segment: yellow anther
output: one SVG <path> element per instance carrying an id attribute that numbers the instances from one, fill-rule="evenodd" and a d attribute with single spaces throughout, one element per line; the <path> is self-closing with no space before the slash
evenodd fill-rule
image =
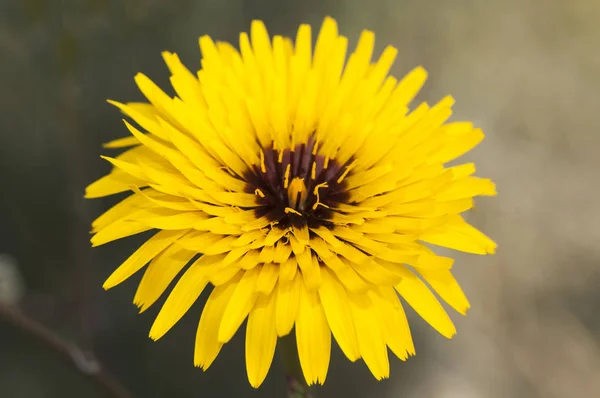
<path id="1" fill-rule="evenodd" d="M 304 210 L 304 206 L 308 193 L 306 186 L 303 178 L 295 177 L 292 181 L 288 188 L 288 197 L 289 205 L 296 209 Z"/>
<path id="2" fill-rule="evenodd" d="M 317 154 L 318 150 L 318 146 L 320 142 L 320 133 L 318 130 L 316 133 L 315 142 L 312 149 L 312 154 L 313 156 Z"/>
<path id="3" fill-rule="evenodd" d="M 316 185 L 313 191 L 313 194 L 316 195 L 317 199 L 315 203 L 312 207 L 312 210 L 316 210 L 319 205 L 320 205 L 326 208 L 330 207 L 320 202 L 320 200 L 319 189 L 328 187 L 328 186 L 327 182 L 323 182 L 323 183 Z"/>
<path id="4" fill-rule="evenodd" d="M 259 197 L 263 198 L 265 197 L 265 196 L 263 192 L 259 189 L 258 188 L 254 191 L 255 195 L 261 196 Z"/>
<path id="5" fill-rule="evenodd" d="M 296 210 L 292 208 L 288 207 L 286 207 L 285 210 L 284 210 L 286 214 L 292 213 L 297 214 L 297 215 L 302 216 L 302 214 Z"/>
<path id="6" fill-rule="evenodd" d="M 351 169 L 355 167 L 356 161 L 355 161 L 346 167 L 344 172 L 337 180 L 337 182 L 338 184 L 342 182 L 345 177 L 347 176 Z"/>
<path id="7" fill-rule="evenodd" d="M 286 169 L 284 175 L 284 188 L 287 189 L 289 184 L 289 178 L 291 166 L 289 163 L 286 167 Z"/>
<path id="8" fill-rule="evenodd" d="M 316 162 L 313 162 L 311 172 L 311 178 L 312 180 L 316 180 L 316 169 L 317 165 Z"/>
<path id="9" fill-rule="evenodd" d="M 325 188 L 328 187 L 328 183 L 327 182 L 323 182 L 323 183 L 316 185 L 313 191 L 313 194 L 317 195 L 317 200 L 319 197 L 319 192 L 317 191 L 321 188 Z"/>
<path id="10" fill-rule="evenodd" d="M 261 148 L 260 153 L 260 163 L 261 171 L 262 173 L 266 173 L 265 157 L 264 153 Z"/>

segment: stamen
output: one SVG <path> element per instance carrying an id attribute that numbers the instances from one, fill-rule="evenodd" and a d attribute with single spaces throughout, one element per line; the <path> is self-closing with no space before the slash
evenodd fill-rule
<path id="1" fill-rule="evenodd" d="M 312 210 L 316 210 L 319 205 L 320 205 L 326 208 L 330 207 L 320 202 L 319 188 L 324 188 L 328 187 L 328 186 L 327 182 L 323 182 L 323 183 L 316 185 L 313 191 L 313 193 L 317 198 L 315 203 L 312 207 Z"/>
<path id="2" fill-rule="evenodd" d="M 304 223 L 312 226 L 330 223 L 333 216 L 331 209 L 336 209 L 336 205 L 345 203 L 348 198 L 344 179 L 353 173 L 356 162 L 341 164 L 336 160 L 336 151 L 327 149 L 327 145 L 321 149 L 319 133 L 315 131 L 296 145 L 299 137 L 293 133 L 289 136 L 293 145 L 284 144 L 282 140 L 272 142 L 268 148 L 262 148 L 257 154 L 260 158 L 260 171 L 257 163 L 253 167 L 256 180 L 249 179 L 249 192 L 254 192 L 257 202 L 256 215 L 272 222 L 279 222 L 276 228 L 283 229 Z M 275 224 L 265 225 L 265 231 L 270 231 Z"/>
<path id="3" fill-rule="evenodd" d="M 356 163 L 356 160 L 346 167 L 344 172 L 337 180 L 337 182 L 338 184 L 342 182 L 345 177 L 347 176 L 351 169 L 355 167 Z"/>
<path id="4" fill-rule="evenodd" d="M 315 142 L 312 149 L 312 155 L 315 156 L 317 155 L 318 148 L 320 141 L 320 133 L 318 130 L 316 133 Z"/>
<path id="5" fill-rule="evenodd" d="M 346 177 L 350 170 L 350 168 L 348 167 L 346 167 L 344 172 L 337 180 L 337 182 L 338 184 L 342 182 L 345 177 Z"/>
<path id="6" fill-rule="evenodd" d="M 263 151 L 261 148 L 260 153 L 260 161 L 261 171 L 262 173 L 266 173 L 265 156 Z"/>
<path id="7" fill-rule="evenodd" d="M 293 213 L 297 215 L 302 216 L 302 214 L 296 210 L 292 208 L 288 207 L 286 207 L 284 211 L 285 211 L 286 214 Z"/>
<path id="8" fill-rule="evenodd" d="M 289 186 L 288 191 L 288 203 L 296 209 L 304 210 L 304 205 L 306 201 L 308 194 L 308 192 L 303 178 L 295 177 Z"/>
<path id="9" fill-rule="evenodd" d="M 284 176 L 284 188 L 287 189 L 289 184 L 289 178 L 291 165 L 289 163 L 286 167 L 285 173 Z"/>

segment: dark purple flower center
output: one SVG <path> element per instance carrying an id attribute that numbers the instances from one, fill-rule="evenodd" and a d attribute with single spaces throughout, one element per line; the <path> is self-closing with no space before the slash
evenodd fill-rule
<path id="1" fill-rule="evenodd" d="M 338 203 L 347 203 L 349 198 L 344 178 L 348 174 L 347 167 L 351 160 L 342 165 L 335 161 L 316 154 L 314 135 L 307 143 L 298 145 L 293 149 L 277 150 L 273 148 L 263 149 L 261 156 L 261 164 L 253 167 L 245 176 L 247 183 L 246 192 L 257 194 L 257 202 L 260 206 L 256 210 L 256 217 L 266 217 L 280 228 L 287 228 L 291 226 L 303 226 L 316 227 L 320 225 L 332 226 L 330 219 Z"/>

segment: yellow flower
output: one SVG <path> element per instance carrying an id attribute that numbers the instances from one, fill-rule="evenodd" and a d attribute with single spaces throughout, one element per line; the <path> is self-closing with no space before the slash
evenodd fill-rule
<path id="1" fill-rule="evenodd" d="M 450 271 L 454 260 L 436 255 L 424 242 L 476 254 L 493 253 L 496 245 L 459 215 L 472 207 L 474 195 L 496 195 L 493 182 L 472 176 L 476 167 L 471 163 L 446 168 L 445 164 L 469 151 L 483 139 L 483 133 L 468 122 L 447 123 L 454 100 L 448 96 L 432 107 L 424 103 L 409 111 L 408 105 L 426 80 L 426 70 L 417 67 L 400 81 L 387 75 L 398 50 L 388 46 L 376 62 L 372 62 L 374 34 L 365 30 L 346 62 L 347 38 L 338 34 L 336 21 L 326 17 L 313 50 L 309 25 L 300 25 L 295 42 L 277 35 L 270 39 L 262 21 L 253 21 L 250 34 L 240 34 L 240 52 L 230 44 L 201 37 L 199 43 L 203 58 L 197 75 L 190 72 L 173 53 L 163 52 L 176 96 L 167 95 L 142 73 L 134 78 L 149 103 L 112 103 L 139 126 L 125 123 L 132 136 L 107 143 L 106 148 L 133 147 L 115 158 L 105 157 L 114 167 L 111 173 L 87 187 L 86 197 L 101 197 L 131 190 L 131 194 L 94 221 L 92 242 L 95 246 L 150 230 L 157 231 L 106 280 L 105 290 L 119 284 L 148 264 L 133 301 L 143 312 L 161 296 L 177 275 L 181 274 L 151 328 L 150 337 L 158 340 L 183 316 L 205 288 L 213 287 L 199 322 L 193 362 L 206 370 L 247 317 L 246 352 L 247 373 L 251 385 L 258 388 L 269 370 L 278 338 L 295 330 L 300 362 L 307 383 L 324 383 L 329 365 L 332 335 L 350 361 L 362 358 L 377 380 L 389 377 L 388 348 L 402 360 L 415 353 L 411 335 L 399 296 L 444 337 L 454 336 L 455 327 L 432 291 L 463 315 L 470 305 Z"/>

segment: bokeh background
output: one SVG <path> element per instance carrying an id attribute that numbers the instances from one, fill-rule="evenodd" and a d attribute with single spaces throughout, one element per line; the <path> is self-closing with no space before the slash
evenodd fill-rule
<path id="1" fill-rule="evenodd" d="M 301 21 L 318 27 L 324 15 L 334 16 L 353 45 L 363 27 L 376 31 L 379 51 L 388 43 L 400 49 L 393 73 L 398 77 L 419 64 L 430 70 L 430 80 L 419 99 L 433 102 L 450 92 L 456 99 L 455 118 L 473 120 L 487 132 L 487 138 L 467 159 L 477 161 L 479 174 L 497 181 L 499 197 L 480 199 L 468 218 L 498 242 L 498 253 L 491 257 L 459 255 L 454 269 L 472 304 L 468 317 L 452 314 L 459 332 L 452 341 L 444 339 L 408 309 L 418 356 L 404 363 L 392 358 L 392 379 L 377 383 L 362 363 L 350 364 L 335 347 L 326 386 L 319 391 L 319 397 L 417 397 L 421 398 L 590 397 L 600 396 L 600 360 L 598 304 L 600 297 L 600 207 L 599 194 L 600 146 L 600 2 L 587 0 L 478 0 L 288 1 L 266 0 L 0 0 L 0 299 L 45 325 L 64 339 L 94 352 L 105 368 L 136 397 L 284 397 L 285 388 L 278 356 L 262 389 L 253 391 L 246 382 L 242 332 L 229 344 L 206 374 L 192 366 L 194 334 L 203 303 L 198 303 L 172 331 L 156 344 L 146 337 L 158 307 L 140 316 L 131 302 L 137 281 L 131 280 L 107 293 L 100 288 L 104 278 L 139 244 L 135 237 L 91 250 L 88 235 L 90 221 L 115 202 L 115 198 L 87 201 L 82 199 L 84 186 L 110 169 L 99 157 L 102 143 L 126 134 L 118 113 L 104 99 L 141 100 L 132 78 L 140 70 L 166 88 L 169 78 L 159 52 L 175 50 L 192 70 L 199 67 L 198 37 L 203 34 L 234 42 L 254 17 L 265 20 L 271 33 L 292 35 Z M 0 398 L 90 398 L 107 396 L 96 384 L 80 371 L 0 316 Z"/>

